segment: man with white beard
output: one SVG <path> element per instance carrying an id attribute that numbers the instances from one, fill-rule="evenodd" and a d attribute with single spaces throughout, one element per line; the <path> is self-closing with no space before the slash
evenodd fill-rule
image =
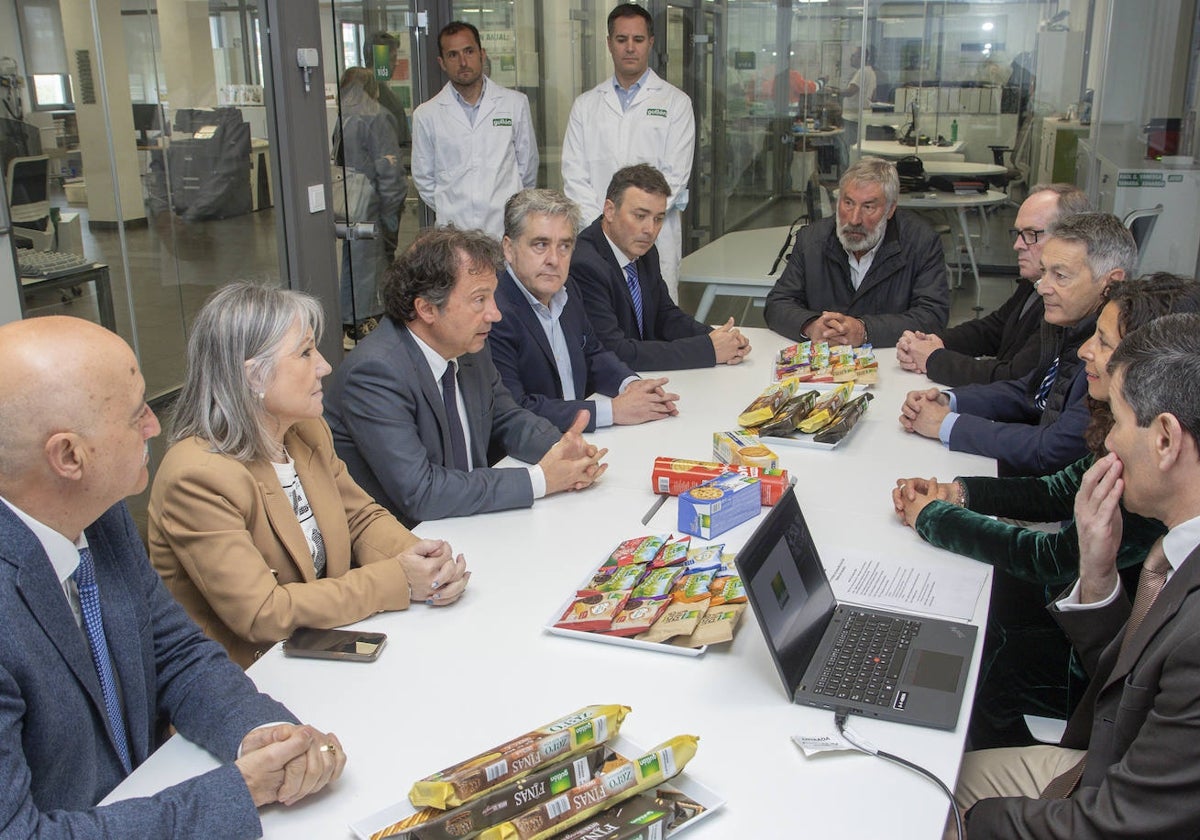
<path id="1" fill-rule="evenodd" d="M 851 166 L 841 178 L 836 217 L 813 222 L 801 230 L 784 271 L 766 299 L 765 322 L 775 331 L 794 340 L 827 341 L 834 344 L 893 346 L 905 330 L 936 332 L 946 326 L 950 308 L 945 257 L 939 236 L 919 216 L 896 208 L 900 185 L 894 164 L 868 155 Z"/>

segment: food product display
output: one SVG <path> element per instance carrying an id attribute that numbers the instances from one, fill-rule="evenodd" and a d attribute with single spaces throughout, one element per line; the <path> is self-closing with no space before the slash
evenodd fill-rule
<path id="1" fill-rule="evenodd" d="M 679 496 L 677 526 L 680 531 L 706 539 L 710 539 L 758 515 L 761 510 L 761 494 L 758 488 L 758 479 L 731 472 L 712 479 L 684 493 Z"/>
<path id="2" fill-rule="evenodd" d="M 654 840 L 665 837 L 681 828 L 685 822 L 703 811 L 703 806 L 674 790 L 659 788 L 652 793 L 642 793 L 606 809 L 596 816 L 558 835 L 559 840 Z"/>
<path id="3" fill-rule="evenodd" d="M 830 345 L 826 342 L 805 341 L 783 348 L 776 356 L 774 366 L 774 379 L 778 382 L 793 379 L 802 382 L 843 382 L 852 380 L 862 385 L 873 384 L 878 381 L 878 363 L 874 356 L 872 345 L 866 344 L 856 347 L 845 345 Z M 743 423 L 739 417 L 739 424 L 746 426 L 758 425 L 753 422 Z"/>
<path id="4" fill-rule="evenodd" d="M 770 385 L 767 390 L 774 392 L 781 388 L 793 392 L 781 405 L 778 413 L 758 427 L 747 429 L 742 434 L 744 440 L 754 435 L 765 436 L 770 440 L 803 442 L 807 441 L 824 446 L 835 446 L 847 436 L 864 413 L 868 402 L 873 398 L 866 392 L 854 398 L 855 381 L 843 382 L 828 390 L 809 389 L 796 378 Z M 718 437 L 725 438 L 735 433 L 714 433 L 714 452 L 718 451 Z"/>
<path id="5" fill-rule="evenodd" d="M 762 506 L 773 506 L 789 485 L 788 471 L 780 469 L 761 469 L 757 467 L 725 463 L 718 461 L 702 461 L 659 456 L 655 458 L 651 479 L 654 493 L 676 496 L 726 472 L 733 471 L 759 479 Z"/>
<path id="6" fill-rule="evenodd" d="M 699 738 L 691 735 L 677 735 L 644 754 L 633 758 L 618 757 L 606 764 L 594 778 L 548 802 L 534 806 L 508 821 L 484 830 L 479 836 L 481 840 L 542 840 L 578 823 L 611 806 L 662 783 L 678 774 L 695 754 Z"/>
<path id="7" fill-rule="evenodd" d="M 475 835 L 486 828 L 515 816 L 533 806 L 549 800 L 592 779 L 611 755 L 611 751 L 605 744 L 599 744 L 578 755 L 559 760 L 519 780 L 495 789 L 464 804 L 447 810 L 425 807 L 408 817 L 372 833 L 371 840 L 457 840 Z"/>
<path id="8" fill-rule="evenodd" d="M 659 554 L 646 563 L 621 566 L 615 564 L 625 553 L 615 551 L 589 576 L 562 613 L 556 615 L 551 626 L 557 630 L 578 631 L 600 640 L 633 640 L 634 646 L 659 646 L 693 649 L 703 647 L 695 638 L 720 638 L 722 634 L 707 630 L 704 637 L 694 637 L 710 608 L 744 604 L 747 599 L 731 555 L 722 555 L 723 545 L 716 544 L 691 548 L 685 552 L 671 547 L 689 544 L 687 537 L 647 536 L 625 541 L 622 545 L 659 544 Z M 730 640 L 736 619 L 729 623 L 727 616 L 728 634 L 723 640 Z M 619 583 L 624 589 L 611 589 Z"/>
<path id="9" fill-rule="evenodd" d="M 409 792 L 410 802 L 417 807 L 431 806 L 442 809 L 463 804 L 499 786 L 523 777 L 550 760 L 571 755 L 606 741 L 615 736 L 630 708 L 618 705 L 587 706 L 572 714 L 506 742 L 494 748 L 417 781 Z"/>

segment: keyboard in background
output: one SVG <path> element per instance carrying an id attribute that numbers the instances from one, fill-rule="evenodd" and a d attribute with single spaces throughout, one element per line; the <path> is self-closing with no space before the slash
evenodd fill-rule
<path id="1" fill-rule="evenodd" d="M 93 264 L 93 262 L 82 255 L 51 251 L 39 251 L 18 247 L 17 252 L 20 276 L 26 278 L 52 279 L 72 273 L 81 267 Z"/>

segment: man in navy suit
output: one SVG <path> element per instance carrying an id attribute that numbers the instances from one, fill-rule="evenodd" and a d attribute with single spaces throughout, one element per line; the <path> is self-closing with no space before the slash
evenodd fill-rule
<path id="1" fill-rule="evenodd" d="M 339 777 L 345 758 L 336 737 L 299 724 L 286 708 L 260 692 L 218 645 L 205 637 L 165 589 L 152 567 L 122 498 L 146 488 L 149 439 L 161 429 L 145 398 L 145 384 L 131 349 L 115 334 L 78 318 L 33 318 L 0 327 L 0 352 L 7 368 L 0 384 L 0 610 L 5 628 L 0 640 L 0 829 L 4 837 L 258 837 L 262 833 L 256 807 L 277 801 L 290 805 Z M 147 798 L 95 806 L 156 748 L 168 724 L 225 762 L 220 767 Z"/>
<path id="2" fill-rule="evenodd" d="M 583 295 L 584 308 L 601 342 L 634 370 L 672 370 L 740 363 L 751 350 L 749 340 L 734 327 L 732 318 L 716 330 L 695 320 L 674 304 L 662 275 L 656 242 L 666 216 L 671 190 L 663 174 L 646 163 L 618 169 L 609 183 L 602 216 L 580 233 L 570 267 L 570 276 Z"/>
<path id="3" fill-rule="evenodd" d="M 487 349 L 487 336 L 500 317 L 495 301 L 497 273 L 502 263 L 499 245 L 482 231 L 460 231 L 451 226 L 424 233 L 388 271 L 382 288 L 386 317 L 338 368 L 325 392 L 325 414 L 338 452 L 356 483 L 410 527 L 425 520 L 530 506 L 541 496 L 588 487 L 607 467 L 600 461 L 607 451 L 588 444 L 581 435 L 589 418 L 581 411 L 564 434 L 551 423 L 518 405 L 504 386 Z M 528 463 L 529 467 L 492 467 L 505 454 Z"/>
<path id="4" fill-rule="evenodd" d="M 505 385 L 520 405 L 552 421 L 562 432 L 567 430 L 580 410 L 589 412 L 587 431 L 606 426 L 637 424 L 674 415 L 676 395 L 664 393 L 665 378 L 644 380 L 599 342 L 584 310 L 578 290 L 566 282 L 580 218 L 578 207 L 558 191 L 528 188 L 512 196 L 506 203 L 504 215 L 505 234 L 502 245 L 507 267 L 498 273 L 497 306 L 504 317 L 493 326 L 488 344 Z"/>

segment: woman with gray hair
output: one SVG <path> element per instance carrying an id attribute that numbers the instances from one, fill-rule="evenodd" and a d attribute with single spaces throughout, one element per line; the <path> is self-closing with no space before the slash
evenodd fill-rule
<path id="1" fill-rule="evenodd" d="M 298 627 L 330 628 L 356 621 L 380 611 L 405 609 L 413 598 L 435 606 L 449 604 L 461 596 L 470 576 L 461 555 L 456 558 L 445 541 L 419 539 L 358 487 L 334 452 L 330 430 L 324 421 L 321 379 L 332 370 L 315 346 L 324 322 L 318 301 L 299 292 L 235 282 L 215 293 L 198 314 L 190 337 L 184 387 L 175 409 L 170 448 L 155 477 L 149 507 L 149 540 L 151 560 L 168 588 L 207 634 L 224 645 L 234 660 L 245 666 Z"/>

